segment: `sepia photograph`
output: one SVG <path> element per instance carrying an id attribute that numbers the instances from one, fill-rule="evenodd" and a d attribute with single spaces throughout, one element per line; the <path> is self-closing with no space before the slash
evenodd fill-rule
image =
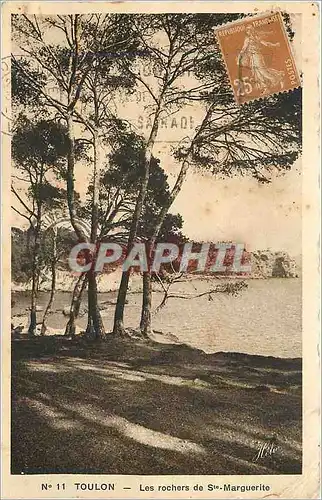
<path id="1" fill-rule="evenodd" d="M 141 496 L 199 494 L 237 498 L 274 496 L 269 476 L 300 477 L 303 473 L 303 345 L 308 339 L 303 334 L 303 221 L 311 206 L 303 201 L 303 90 L 303 13 L 283 8 L 254 10 L 212 11 L 176 9 L 127 11 L 124 7 L 104 9 L 98 4 L 87 11 L 66 2 L 64 8 L 18 8 L 10 14 L 10 53 L 2 58 L 2 83 L 8 90 L 3 99 L 2 133 L 9 142 L 7 218 L 2 221 L 10 233 L 9 268 L 5 315 L 11 316 L 9 473 L 13 478 L 45 475 L 38 488 L 39 497 L 116 496 L 114 476 L 141 476 L 137 490 L 125 481 L 120 491 Z M 175 477 L 210 476 L 201 486 Z M 71 490 L 57 478 L 61 475 L 73 477 Z M 219 476 L 242 476 L 237 482 L 215 480 Z"/>

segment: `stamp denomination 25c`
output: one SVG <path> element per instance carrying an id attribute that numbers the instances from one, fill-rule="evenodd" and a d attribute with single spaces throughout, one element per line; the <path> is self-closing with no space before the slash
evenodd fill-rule
<path id="1" fill-rule="evenodd" d="M 256 99 L 277 93 L 291 90 L 300 86 L 300 80 L 280 11 L 238 20 L 216 29 L 216 34 L 226 66 L 237 104 L 243 104 Z"/>

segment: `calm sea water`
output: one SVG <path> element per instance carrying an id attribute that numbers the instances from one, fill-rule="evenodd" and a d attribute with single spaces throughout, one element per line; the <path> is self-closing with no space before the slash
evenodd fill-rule
<path id="1" fill-rule="evenodd" d="M 236 297 L 220 294 L 213 295 L 213 300 L 209 301 L 207 296 L 190 300 L 176 299 L 169 299 L 165 307 L 153 317 L 153 325 L 156 330 L 176 335 L 180 341 L 207 352 L 226 351 L 286 357 L 298 357 L 302 356 L 301 343 L 301 281 L 297 279 L 270 279 L 266 280 L 248 280 L 248 287 Z M 126 312 L 126 327 L 138 328 L 141 299 L 140 294 L 130 294 Z M 171 288 L 171 293 L 175 292 L 197 294 L 211 288 L 213 284 L 202 281 L 177 285 L 177 290 Z M 30 304 L 27 294 L 18 292 L 13 295 L 16 302 L 13 313 L 20 312 Z M 48 326 L 56 328 L 64 328 L 66 319 L 61 312 L 55 312 L 49 317 Z M 58 292 L 55 299 L 54 309 L 62 309 L 70 304 L 70 293 Z M 103 312 L 104 325 L 108 331 L 112 328 L 114 306 L 110 305 Z M 153 295 L 154 308 L 162 301 L 162 293 L 156 291 Z M 115 299 L 115 293 L 100 293 L 100 301 Z M 45 304 L 49 294 L 41 293 L 38 304 Z M 86 316 L 77 321 L 82 328 L 86 326 Z"/>

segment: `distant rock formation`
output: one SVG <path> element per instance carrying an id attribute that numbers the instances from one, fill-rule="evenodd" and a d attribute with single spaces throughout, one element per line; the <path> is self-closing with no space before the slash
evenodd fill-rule
<path id="1" fill-rule="evenodd" d="M 251 253 L 251 268 L 252 266 L 251 278 L 295 278 L 299 277 L 299 271 L 296 262 L 285 252 L 275 252 L 268 250 L 264 251 L 256 251 Z"/>
<path id="2" fill-rule="evenodd" d="M 104 292 L 117 291 L 119 286 L 122 272 L 121 267 L 113 272 L 100 274 L 97 277 L 97 283 L 99 292 Z M 71 292 L 76 284 L 78 277 L 78 275 L 67 270 L 59 269 L 56 273 L 56 290 L 59 291 Z M 20 283 L 12 282 L 12 291 L 17 291 L 26 292 L 31 290 L 32 282 L 30 280 L 24 283 Z M 47 292 L 51 290 L 51 276 L 48 274 L 47 276 L 43 276 L 40 282 L 39 289 Z M 142 281 L 141 275 L 130 276 L 130 288 L 133 289 L 133 281 L 140 285 Z"/>

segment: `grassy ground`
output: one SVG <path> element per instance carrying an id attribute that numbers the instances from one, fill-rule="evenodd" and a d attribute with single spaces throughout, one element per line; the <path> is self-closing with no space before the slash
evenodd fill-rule
<path id="1" fill-rule="evenodd" d="M 301 359 L 283 359 L 228 353 L 207 354 L 183 345 L 172 345 L 134 341 L 108 341 L 98 346 L 55 338 L 13 341 L 12 402 L 12 474 L 67 473 L 133 474 L 283 474 L 301 472 Z M 272 455 L 255 460 L 259 446 L 271 439 L 275 441 L 276 451 Z"/>

